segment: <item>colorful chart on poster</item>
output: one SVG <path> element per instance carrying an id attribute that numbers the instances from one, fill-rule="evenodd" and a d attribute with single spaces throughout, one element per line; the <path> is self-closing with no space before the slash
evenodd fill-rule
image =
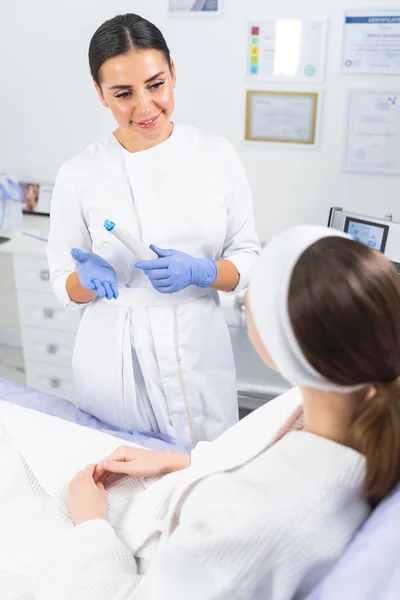
<path id="1" fill-rule="evenodd" d="M 268 81 L 305 81 L 322 82 L 324 77 L 324 70 L 327 22 L 323 20 L 308 21 L 294 20 L 276 20 L 278 21 L 250 22 L 248 28 L 248 44 L 247 77 L 253 80 Z"/>

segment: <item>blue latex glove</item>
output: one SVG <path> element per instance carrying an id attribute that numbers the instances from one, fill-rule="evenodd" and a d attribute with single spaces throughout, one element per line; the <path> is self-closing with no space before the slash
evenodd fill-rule
<path id="1" fill-rule="evenodd" d="M 191 285 L 195 285 L 203 288 L 210 287 L 216 280 L 218 273 L 218 269 L 214 260 L 210 258 L 196 258 L 179 251 L 167 249 L 161 249 L 153 245 L 149 247 L 160 257 L 157 259 L 137 262 L 135 266 L 143 271 L 149 278 L 154 288 L 161 293 L 172 293 L 177 292 Z"/>
<path id="2" fill-rule="evenodd" d="M 78 275 L 80 283 L 84 288 L 95 292 L 97 297 L 111 299 L 118 297 L 117 278 L 114 268 L 105 260 L 98 255 L 90 252 L 84 252 L 80 249 L 74 248 L 71 252 L 71 256 L 79 263 L 78 271 Z"/>

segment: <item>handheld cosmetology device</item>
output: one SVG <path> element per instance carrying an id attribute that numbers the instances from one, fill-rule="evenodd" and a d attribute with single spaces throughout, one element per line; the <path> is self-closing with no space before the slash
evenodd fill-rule
<path id="1" fill-rule="evenodd" d="M 112 221 L 106 219 L 104 223 L 105 229 L 111 233 L 139 260 L 153 260 L 158 258 L 158 255 L 145 244 L 133 236 L 121 227 L 117 225 Z M 175 355 L 177 366 L 178 376 L 183 397 L 191 437 L 193 445 L 196 443 L 190 410 L 188 405 L 187 394 L 184 382 L 179 349 L 180 348 L 178 319 L 176 302 L 172 293 L 169 296 L 171 304 L 171 308 L 173 313 L 173 328 Z"/>
<path id="2" fill-rule="evenodd" d="M 152 260 L 158 258 L 157 254 L 142 242 L 133 236 L 128 232 L 113 222 L 106 219 L 104 223 L 104 227 L 123 243 L 125 247 L 131 251 L 138 260 Z"/>
<path id="3" fill-rule="evenodd" d="M 392 221 L 392 215 L 388 214 L 381 218 L 375 218 L 347 211 L 340 207 L 333 207 L 330 212 L 328 226 L 349 234 L 359 241 L 383 253 L 394 265 L 400 276 L 400 222 Z"/>

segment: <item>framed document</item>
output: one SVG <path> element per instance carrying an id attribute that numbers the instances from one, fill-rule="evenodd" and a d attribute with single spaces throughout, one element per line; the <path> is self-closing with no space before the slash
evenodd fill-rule
<path id="1" fill-rule="evenodd" d="M 400 8 L 384 10 L 381 8 L 376 10 L 372 9 L 361 11 L 349 11 L 345 13 L 342 58 L 342 72 L 356 74 L 400 74 Z"/>
<path id="2" fill-rule="evenodd" d="M 222 13 L 222 4 L 223 0 L 167 0 L 168 4 L 168 14 L 171 16 L 182 16 L 186 17 L 191 16 L 214 16 Z"/>
<path id="3" fill-rule="evenodd" d="M 322 82 L 324 77 L 325 52 L 326 42 L 327 19 L 320 20 L 274 20 L 262 22 L 251 22 L 248 26 L 247 61 L 247 78 L 256 81 L 273 81 Z"/>
<path id="4" fill-rule="evenodd" d="M 247 95 L 245 140 L 251 142 L 262 142 L 266 143 L 302 145 L 308 147 L 315 147 L 317 143 L 317 131 L 318 127 L 320 94 L 316 92 L 254 91 L 248 91 Z"/>
<path id="5" fill-rule="evenodd" d="M 396 91 L 350 91 L 348 101 L 347 130 L 345 144 L 344 169 L 348 171 L 371 173 L 392 174 L 400 174 L 400 88 Z"/>

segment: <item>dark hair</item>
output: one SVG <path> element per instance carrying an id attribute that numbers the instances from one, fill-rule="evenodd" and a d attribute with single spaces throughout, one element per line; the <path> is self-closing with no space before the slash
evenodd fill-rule
<path id="1" fill-rule="evenodd" d="M 400 481 L 400 279 L 393 265 L 379 253 L 360 243 L 340 237 L 329 237 L 318 241 L 305 251 L 294 268 L 289 289 L 289 313 L 294 333 L 305 356 L 318 373 L 335 383 L 348 386 L 366 383 L 375 384 L 377 392 L 374 396 L 361 403 L 354 417 L 351 432 L 354 447 L 367 457 L 367 471 L 365 485 L 367 498 L 374 506 Z"/>
<path id="2" fill-rule="evenodd" d="M 106 60 L 124 54 L 126 54 L 135 49 L 140 50 L 155 49 L 162 53 L 170 69 L 171 69 L 171 58 L 169 49 L 161 31 L 153 24 L 145 19 L 133 13 L 129 13 L 124 15 L 119 15 L 103 23 L 96 31 L 91 40 L 89 48 L 89 61 L 91 73 L 93 79 L 100 87 L 101 81 L 100 69 Z"/>

